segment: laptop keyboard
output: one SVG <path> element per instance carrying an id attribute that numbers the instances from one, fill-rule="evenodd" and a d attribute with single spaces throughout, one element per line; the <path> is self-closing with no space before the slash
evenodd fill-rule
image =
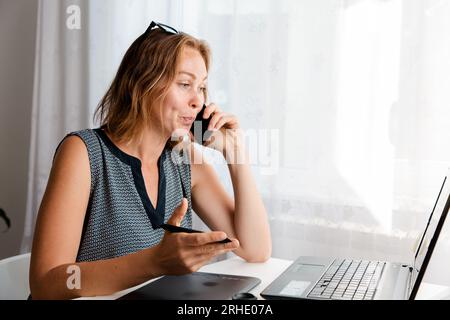
<path id="1" fill-rule="evenodd" d="M 308 295 L 311 298 L 316 298 L 342 300 L 373 300 L 378 283 L 386 262 L 369 261 L 342 259 L 336 259 L 323 275 Z"/>

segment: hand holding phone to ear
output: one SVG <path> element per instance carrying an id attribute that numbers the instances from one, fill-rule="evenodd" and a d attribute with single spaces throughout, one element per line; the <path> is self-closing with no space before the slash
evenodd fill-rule
<path id="1" fill-rule="evenodd" d="M 226 153 L 230 154 L 230 150 L 235 150 L 241 142 L 239 131 L 239 123 L 236 116 L 223 112 L 216 104 L 212 103 L 209 106 L 203 105 L 202 109 L 198 114 L 191 128 L 192 133 L 196 142 L 207 147 L 214 149 L 221 152 L 226 159 Z"/>
<path id="2" fill-rule="evenodd" d="M 207 106 L 205 104 L 202 109 L 198 114 L 196 119 L 190 131 L 193 132 L 194 140 L 198 143 L 221 152 L 229 164 L 230 163 L 236 161 L 235 159 L 240 158 L 242 153 L 243 141 L 239 126 L 238 120 L 236 116 L 224 112 L 215 104 L 213 103 Z"/>

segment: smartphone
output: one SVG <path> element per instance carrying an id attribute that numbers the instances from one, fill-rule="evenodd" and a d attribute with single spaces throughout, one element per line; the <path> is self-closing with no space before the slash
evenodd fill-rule
<path id="1" fill-rule="evenodd" d="M 205 104 L 204 104 L 201 111 L 197 114 L 196 118 L 190 130 L 192 133 L 196 142 L 202 145 L 203 145 L 205 141 L 209 139 L 209 138 L 213 132 L 209 130 L 207 130 L 211 119 L 211 117 L 204 119 L 203 116 L 206 106 Z"/>

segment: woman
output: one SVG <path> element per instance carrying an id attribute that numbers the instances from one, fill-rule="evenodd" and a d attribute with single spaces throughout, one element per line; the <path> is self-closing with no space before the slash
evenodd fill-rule
<path id="1" fill-rule="evenodd" d="M 164 25 L 152 22 L 148 30 L 135 41 L 128 50 L 109 89 L 99 105 L 97 113 L 102 125 L 99 129 L 78 131 L 68 135 L 57 149 L 48 183 L 39 212 L 33 245 L 30 270 L 30 287 L 33 298 L 72 298 L 82 296 L 106 295 L 134 286 L 161 275 L 178 275 L 194 272 L 216 256 L 231 251 L 249 262 L 264 262 L 271 255 L 271 239 L 265 209 L 254 183 L 236 117 L 225 113 L 216 104 L 209 104 L 204 111 L 204 118 L 210 118 L 210 128 L 214 132 L 207 145 L 221 152 L 226 159 L 244 159 L 239 163 L 227 161 L 234 189 L 234 200 L 228 196 L 211 166 L 203 160 L 201 153 L 190 145 L 185 153 L 177 152 L 172 137 L 174 132 L 187 133 L 207 98 L 206 82 L 209 68 L 210 54 L 206 43 Z M 217 231 L 193 234 L 164 232 L 159 226 L 164 223 L 191 228 L 191 209 L 212 229 Z M 79 275 L 78 281 L 70 282 L 68 278 L 73 275 Z M 234 239 L 228 243 L 217 243 L 227 237 Z M 186 157 L 190 161 L 177 161 Z"/>

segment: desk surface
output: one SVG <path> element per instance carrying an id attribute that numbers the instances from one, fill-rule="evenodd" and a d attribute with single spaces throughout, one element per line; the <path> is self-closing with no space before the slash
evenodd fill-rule
<path id="1" fill-rule="evenodd" d="M 259 300 L 262 299 L 259 294 L 293 262 L 293 261 L 274 258 L 270 258 L 266 263 L 248 263 L 237 257 L 233 258 L 221 261 L 204 266 L 199 271 L 204 272 L 230 274 L 236 275 L 253 276 L 261 279 L 261 283 L 250 292 L 257 296 Z M 450 299 L 450 289 L 449 287 L 426 283 L 422 283 L 418 293 L 416 299 L 420 300 L 425 299 Z M 142 284 L 116 293 L 108 296 L 100 296 L 80 299 L 116 299 L 149 283 L 157 279 L 153 279 Z"/>

